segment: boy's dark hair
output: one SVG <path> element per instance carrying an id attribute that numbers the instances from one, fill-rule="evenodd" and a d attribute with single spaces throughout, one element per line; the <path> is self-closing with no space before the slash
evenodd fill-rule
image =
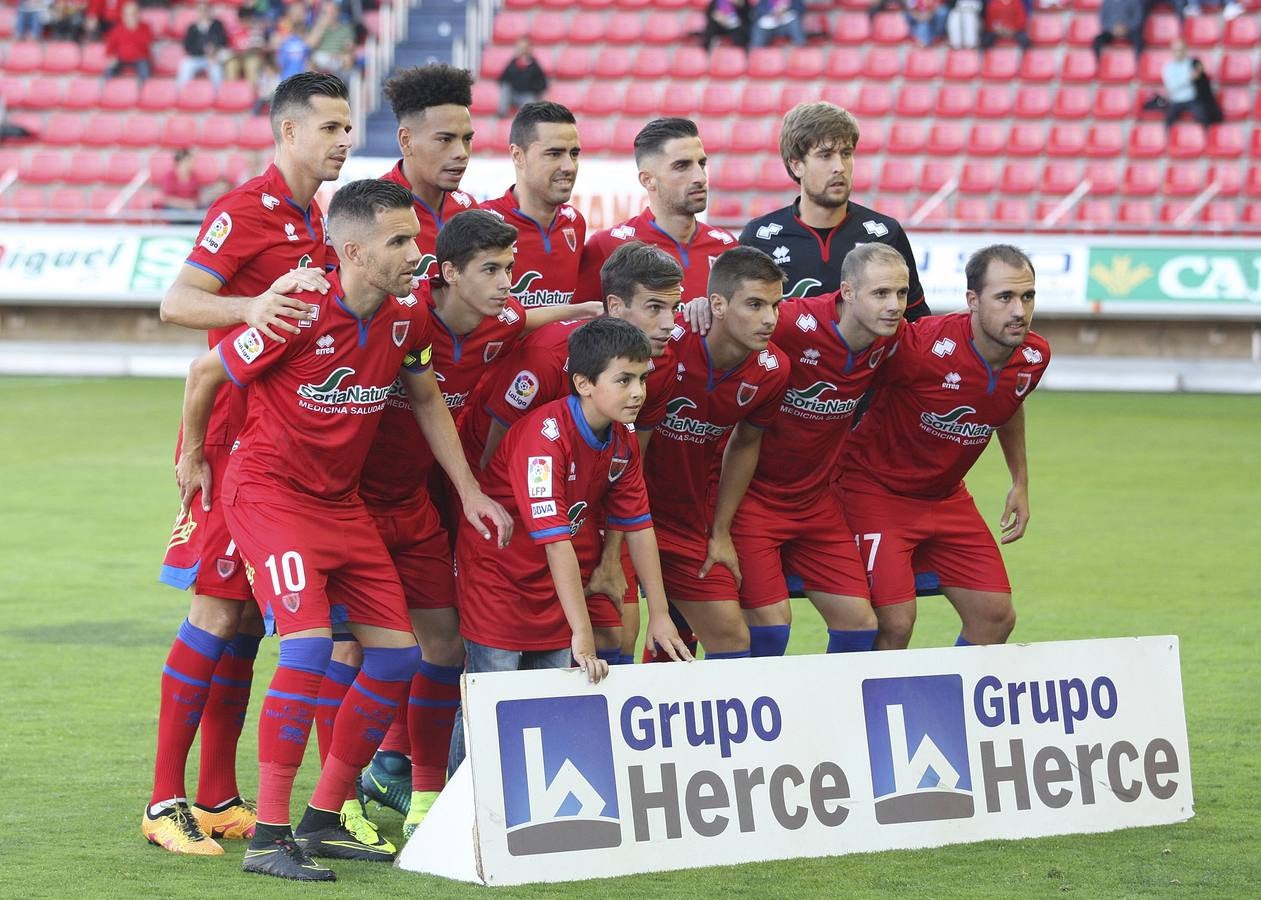
<path id="1" fill-rule="evenodd" d="M 348 88 L 342 80 L 335 75 L 317 72 L 302 72 L 286 79 L 279 83 L 274 93 L 269 117 L 274 137 L 278 140 L 280 125 L 284 119 L 291 116 L 299 109 L 309 110 L 311 106 L 311 97 L 322 96 L 337 99 L 349 100 Z"/>
<path id="2" fill-rule="evenodd" d="M 723 252 L 711 267 L 707 288 L 709 295 L 717 294 L 729 300 L 738 292 L 744 282 L 777 283 L 782 286 L 787 274 L 765 253 L 753 247 L 739 246 Z"/>
<path id="3" fill-rule="evenodd" d="M 568 370 L 571 393 L 577 394 L 574 378 L 579 374 L 594 383 L 614 359 L 623 358 L 633 362 L 647 362 L 651 357 L 651 347 L 647 337 L 638 327 L 622 319 L 603 317 L 592 320 L 572 332 L 568 339 Z"/>
<path id="4" fill-rule="evenodd" d="M 444 64 L 432 64 L 398 70 L 384 82 L 383 91 L 390 103 L 397 121 L 401 122 L 406 117 L 434 106 L 451 105 L 469 107 L 472 103 L 473 76 L 467 70 Z"/>
<path id="5" fill-rule="evenodd" d="M 965 265 L 966 289 L 980 295 L 985 285 L 985 277 L 991 260 L 999 260 L 1014 268 L 1027 268 L 1031 275 L 1036 275 L 1034 267 L 1029 257 L 1025 252 L 1010 244 L 992 244 L 978 250 L 969 257 Z"/>
<path id="6" fill-rule="evenodd" d="M 458 269 L 462 271 L 476 255 L 487 250 L 501 250 L 511 248 L 518 238 L 518 230 L 493 213 L 486 210 L 469 210 L 453 217 L 443 226 L 436 239 L 435 252 L 439 266 L 449 261 Z"/>
<path id="7" fill-rule="evenodd" d="M 639 131 L 634 140 L 634 151 L 636 164 L 640 166 L 645 158 L 661 152 L 666 142 L 677 138 L 698 137 L 699 133 L 696 124 L 690 119 L 674 117 L 666 117 L 652 120 Z"/>
<path id="8" fill-rule="evenodd" d="M 532 101 L 521 106 L 512 121 L 509 136 L 509 143 L 524 149 L 536 139 L 538 124 L 576 124 L 576 120 L 572 112 L 566 106 L 550 101 Z"/>
<path id="9" fill-rule="evenodd" d="M 409 209 L 413 206 L 411 192 L 394 182 L 378 179 L 362 179 L 345 184 L 333 195 L 328 212 L 328 227 L 330 234 L 342 235 L 345 229 L 363 225 L 372 225 L 380 211 L 399 209 Z"/>
<path id="10" fill-rule="evenodd" d="M 600 270 L 602 297 L 607 307 L 607 298 L 611 295 L 617 295 L 626 305 L 631 302 L 637 287 L 642 287 L 651 290 L 663 290 L 681 285 L 683 277 L 682 268 L 676 260 L 662 249 L 636 240 L 621 245 L 605 260 Z"/>

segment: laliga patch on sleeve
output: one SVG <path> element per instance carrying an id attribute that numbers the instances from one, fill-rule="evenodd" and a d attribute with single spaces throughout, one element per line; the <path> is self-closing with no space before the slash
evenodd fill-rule
<path id="1" fill-rule="evenodd" d="M 527 474 L 528 496 L 533 497 L 550 497 L 552 493 L 552 456 L 529 456 L 527 464 Z"/>
<path id="2" fill-rule="evenodd" d="M 537 519 L 557 515 L 557 509 L 554 499 L 543 502 L 531 503 L 531 512 L 532 518 Z"/>
<path id="3" fill-rule="evenodd" d="M 234 348 L 244 363 L 249 364 L 260 356 L 264 348 L 263 338 L 257 328 L 251 328 L 237 336 L 233 343 Z"/>
<path id="4" fill-rule="evenodd" d="M 532 371 L 522 370 L 517 374 L 509 388 L 505 393 L 505 399 L 510 405 L 519 410 L 524 410 L 529 407 L 539 389 L 539 379 Z"/>
<path id="5" fill-rule="evenodd" d="M 214 220 L 208 228 L 199 245 L 212 253 L 217 253 L 225 243 L 232 230 L 233 223 L 230 215 L 226 211 L 220 213 Z"/>

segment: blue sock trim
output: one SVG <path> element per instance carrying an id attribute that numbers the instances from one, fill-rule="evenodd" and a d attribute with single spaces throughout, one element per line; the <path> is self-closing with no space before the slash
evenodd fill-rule
<path id="1" fill-rule="evenodd" d="M 398 703 L 380 695 L 368 689 L 357 680 L 351 685 L 350 689 L 358 692 L 377 703 L 392 709 L 397 709 Z"/>
<path id="2" fill-rule="evenodd" d="M 168 666 L 164 666 L 162 671 L 164 675 L 168 676 L 176 680 L 196 687 L 206 688 L 210 687 L 210 682 L 192 678 Z"/>
<path id="3" fill-rule="evenodd" d="M 272 698 L 304 702 L 315 706 L 317 701 L 315 697 L 269 689 L 266 692 L 266 696 Z"/>
<path id="4" fill-rule="evenodd" d="M 963 636 L 961 632 L 956 639 L 954 646 L 974 646 L 973 642 L 967 641 Z"/>
<path id="5" fill-rule="evenodd" d="M 166 565 L 161 565 L 158 581 L 180 590 L 187 590 L 195 583 L 199 570 L 200 562 L 191 567 L 182 568 Z"/>
<path id="6" fill-rule="evenodd" d="M 323 676 L 328 667 L 331 657 L 333 645 L 331 638 L 317 637 L 287 638 L 280 641 L 278 667 Z"/>
<path id="7" fill-rule="evenodd" d="M 225 651 L 240 659 L 256 659 L 261 642 L 261 636 L 238 633 L 229 641 Z"/>
<path id="8" fill-rule="evenodd" d="M 458 686 L 463 670 L 463 666 L 441 666 L 427 662 L 421 659 L 418 666 L 419 674 L 435 682 L 450 686 Z"/>
<path id="9" fill-rule="evenodd" d="M 394 648 L 369 647 L 364 648 L 362 669 L 363 673 L 376 680 L 391 682 L 410 682 L 419 669 L 421 660 L 419 647 L 415 645 L 410 647 Z"/>
<path id="10" fill-rule="evenodd" d="M 211 678 L 212 683 L 226 686 L 231 688 L 242 689 L 250 688 L 252 685 L 252 680 L 239 680 L 229 679 L 216 675 Z"/>
<path id="11" fill-rule="evenodd" d="M 180 625 L 177 635 L 178 640 L 191 649 L 210 660 L 217 660 L 221 657 L 228 642 L 224 639 L 192 625 L 186 618 Z"/>
<path id="12" fill-rule="evenodd" d="M 620 649 L 597 649 L 596 654 L 598 658 L 605 661 L 610 665 L 616 665 L 621 657 Z"/>
<path id="13" fill-rule="evenodd" d="M 357 641 L 354 634 L 348 631 L 334 631 L 332 638 L 335 643 L 352 643 Z"/>
<path id="14" fill-rule="evenodd" d="M 864 652 L 873 650 L 875 639 L 878 633 L 878 629 L 862 630 L 840 630 L 828 629 L 829 638 L 826 653 Z"/>
<path id="15" fill-rule="evenodd" d="M 707 660 L 722 660 L 731 659 L 750 658 L 752 654 L 750 650 L 745 650 L 741 651 L 736 651 L 721 653 L 713 653 L 706 651 L 704 658 Z"/>
<path id="16" fill-rule="evenodd" d="M 328 665 L 324 673 L 325 678 L 339 684 L 348 686 L 352 684 L 359 670 L 358 668 L 335 660 L 332 660 Z"/>
<path id="17" fill-rule="evenodd" d="M 443 708 L 454 709 L 460 705 L 460 700 L 435 700 L 409 697 L 409 705 L 424 708 Z"/>
<path id="18" fill-rule="evenodd" d="M 789 640 L 791 625 L 786 625 L 749 626 L 750 638 L 750 655 L 754 657 L 784 656 Z"/>

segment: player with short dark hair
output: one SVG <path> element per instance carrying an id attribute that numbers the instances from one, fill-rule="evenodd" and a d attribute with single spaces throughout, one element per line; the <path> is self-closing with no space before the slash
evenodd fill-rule
<path id="1" fill-rule="evenodd" d="M 458 488 L 469 524 L 485 539 L 492 537 L 481 518 L 489 518 L 505 544 L 512 525 L 501 508 L 483 494 L 464 462 L 450 417 L 430 368 L 430 313 L 408 292 L 419 253 L 414 240 L 419 227 L 408 191 L 385 180 L 366 179 L 343 186 L 330 204 L 329 233 L 342 264 L 329 278 L 329 300 L 299 333 L 285 341 L 270 340 L 257 328 L 242 325 L 193 363 L 186 386 L 183 417 L 185 438 L 176 472 L 185 509 L 200 495 L 203 509 L 211 506 L 212 473 L 203 450 L 214 393 L 226 382 L 252 387 L 248 415 L 223 477 L 218 502 L 248 564 L 257 601 L 274 618 L 280 639 L 279 663 L 264 702 L 259 729 L 260 784 L 257 827 L 243 863 L 245 871 L 299 880 L 335 880 L 335 876 L 311 857 L 389 861 L 391 851 L 359 840 L 345 827 L 340 810 L 350 785 L 370 758 L 401 702 L 421 661 L 397 574 L 357 490 L 363 463 L 396 376 L 402 367 L 417 422 L 432 452 Z M 289 827 L 289 797 L 317 709 L 317 695 L 333 652 L 332 625 L 346 620 L 365 649 L 363 665 L 349 689 L 355 701 L 341 704 L 315 793 L 295 833 Z"/>
<path id="2" fill-rule="evenodd" d="M 569 336 L 569 396 L 541 405 L 510 429 L 481 477 L 487 491 L 512 512 L 515 533 L 505 552 L 490 554 L 463 529 L 457 540 L 461 626 L 467 650 L 467 673 L 569 667 L 571 656 L 594 683 L 608 674 L 607 661 L 597 657 L 583 586 L 596 560 L 581 536 L 602 524 L 623 532 L 644 586 L 650 611 L 648 642 L 673 659 L 689 657 L 668 617 L 638 446 L 629 428 L 644 400 L 650 345 L 643 332 L 626 322 L 604 317 L 585 324 Z M 453 773 L 464 757 L 463 728 L 454 730 L 449 769 Z"/>
<path id="3" fill-rule="evenodd" d="M 909 285 L 907 266 L 896 250 L 881 243 L 856 246 L 845 258 L 840 291 L 819 296 L 783 300 L 773 341 L 790 361 L 790 383 L 778 415 L 765 434 L 757 470 L 731 526 L 732 538 L 742 566 L 741 601 L 750 629 L 753 656 L 783 656 L 788 643 L 792 615 L 785 570 L 802 576 L 807 596 L 823 616 L 829 632 L 828 653 L 872 649 L 878 625 L 869 598 L 865 571 L 833 484 L 835 463 L 850 431 L 855 412 L 881 366 L 895 352 Z"/>
<path id="4" fill-rule="evenodd" d="M 838 291 L 841 279 L 841 267 L 846 254 L 858 244 L 877 242 L 891 246 L 902 255 L 910 275 L 910 293 L 905 317 L 909 321 L 929 313 L 917 272 L 915 258 L 905 233 L 897 220 L 851 201 L 854 158 L 860 135 L 858 123 L 850 113 L 828 102 L 800 103 L 785 114 L 780 135 L 780 154 L 789 177 L 800 186 L 799 197 L 789 205 L 748 222 L 740 237 L 740 243 L 766 251 L 788 274 L 786 295 L 801 297 Z"/>
<path id="5" fill-rule="evenodd" d="M 664 249 L 679 261 L 684 271 L 683 301 L 708 296 L 709 270 L 720 254 L 736 245 L 735 237 L 723 229 L 699 222 L 695 216 L 705 210 L 708 202 L 708 161 L 695 122 L 682 118 L 658 118 L 647 123 L 635 138 L 635 154 L 640 183 L 648 193 L 648 207 L 640 214 L 614 227 L 592 235 L 582 254 L 577 299 L 597 299 L 600 295 L 599 271 L 604 261 L 622 242 L 638 240 Z"/>
<path id="6" fill-rule="evenodd" d="M 482 204 L 519 230 L 513 295 L 527 308 L 570 303 L 574 300 L 581 254 L 586 237 L 586 222 L 580 212 L 569 203 L 578 171 L 581 149 L 574 115 L 565 106 L 545 100 L 523 104 L 512 121 L 509 151 L 516 174 L 516 181 L 502 196 Z"/>
<path id="7" fill-rule="evenodd" d="M 1000 520 L 1003 544 L 1022 538 L 1029 520 L 1028 483 L 1023 402 L 1039 383 L 1051 356 L 1048 343 L 1030 329 L 1035 303 L 1035 271 L 1027 255 L 1011 245 L 996 244 L 976 251 L 966 263 L 968 312 L 928 317 L 904 329 L 896 350 L 880 369 L 871 406 L 843 451 L 840 484 L 845 518 L 854 530 L 868 573 L 872 601 L 879 623 L 878 650 L 907 647 L 916 615 L 913 567 L 932 567 L 939 573 L 942 589 L 962 618 L 962 629 L 957 644 L 1003 643 L 1016 622 L 1010 586 L 1001 555 L 963 480 L 996 431 L 1013 481 Z"/>
<path id="8" fill-rule="evenodd" d="M 168 545 L 159 580 L 181 589 L 194 588 L 189 613 L 168 655 L 163 669 L 153 792 L 142 822 L 141 833 L 152 843 L 183 854 L 218 855 L 224 851 L 213 838 L 241 839 L 253 835 L 255 815 L 252 805 L 240 797 L 235 764 L 262 627 L 239 554 L 217 503 L 181 510 Z M 265 172 L 219 198 L 207 212 L 195 246 L 161 303 L 162 320 L 206 331 L 212 347 L 242 322 L 273 341 L 300 334 L 321 305 L 289 296 L 297 290 L 326 292 L 325 268 L 336 261 L 327 247 L 322 214 L 314 197 L 321 184 L 336 179 L 349 151 L 351 122 L 346 86 L 335 76 L 304 72 L 280 83 L 271 117 L 276 138 L 275 159 Z M 212 470 L 216 491 L 245 417 L 245 392 L 223 389 L 216 398 L 205 441 L 205 455 Z M 185 767 L 193 739 L 200 729 L 201 753 L 196 801 L 190 810 L 186 800 Z"/>
<path id="9" fill-rule="evenodd" d="M 713 323 L 705 336 L 678 325 L 670 339 L 676 359 L 676 376 L 665 419 L 658 425 L 647 448 L 645 471 L 655 521 L 667 595 L 701 640 L 709 659 L 750 656 L 750 635 L 739 605 L 740 568 L 729 527 L 758 464 L 762 434 L 778 414 L 789 375 L 789 360 L 771 341 L 783 292 L 783 273 L 766 254 L 752 248 L 738 247 L 721 255 L 713 266 L 709 284 Z"/>
<path id="10" fill-rule="evenodd" d="M 458 213 L 478 207 L 476 199 L 458 189 L 470 159 L 474 132 L 470 110 L 473 78 L 467 70 L 443 64 L 431 64 L 398 70 L 385 81 L 383 89 L 398 123 L 399 162 L 382 177 L 406 187 L 412 194 L 421 229 L 416 242 L 423 253 L 416 275 L 427 278 L 436 272 L 435 241 L 445 223 Z"/>

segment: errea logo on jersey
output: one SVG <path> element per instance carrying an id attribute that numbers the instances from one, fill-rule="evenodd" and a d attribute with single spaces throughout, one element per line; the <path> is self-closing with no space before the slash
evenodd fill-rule
<path id="1" fill-rule="evenodd" d="M 804 350 L 799 362 L 805 365 L 816 366 L 819 364 L 819 360 L 822 352 L 815 348 L 808 348 Z"/>
<path id="2" fill-rule="evenodd" d="M 785 245 L 781 245 L 772 250 L 772 256 L 776 265 L 783 265 L 791 263 L 791 257 L 789 249 Z"/>
<path id="3" fill-rule="evenodd" d="M 944 358 L 954 352 L 957 347 L 956 342 L 949 338 L 943 338 L 936 341 L 933 345 L 931 351 L 934 355 L 940 358 Z"/>
<path id="4" fill-rule="evenodd" d="M 333 335 L 325 334 L 316 340 L 317 349 L 315 351 L 315 355 L 332 355 L 335 351 Z"/>
<path id="5" fill-rule="evenodd" d="M 756 232 L 757 239 L 766 240 L 770 240 L 777 235 L 781 233 L 783 229 L 781 225 L 777 223 L 769 223 L 758 228 Z"/>
<path id="6" fill-rule="evenodd" d="M 299 240 L 295 226 L 292 222 L 285 222 L 284 229 L 287 239 L 290 241 L 295 242 Z"/>
<path id="7" fill-rule="evenodd" d="M 941 387 L 950 390 L 960 390 L 961 376 L 956 372 L 949 372 L 944 378 Z"/>
<path id="8" fill-rule="evenodd" d="M 888 227 L 882 223 L 873 220 L 869 220 L 862 223 L 867 233 L 875 237 L 883 237 L 888 235 L 889 231 Z"/>
<path id="9" fill-rule="evenodd" d="M 628 225 L 620 225 L 610 230 L 610 236 L 619 240 L 626 240 L 635 236 L 635 227 Z"/>

